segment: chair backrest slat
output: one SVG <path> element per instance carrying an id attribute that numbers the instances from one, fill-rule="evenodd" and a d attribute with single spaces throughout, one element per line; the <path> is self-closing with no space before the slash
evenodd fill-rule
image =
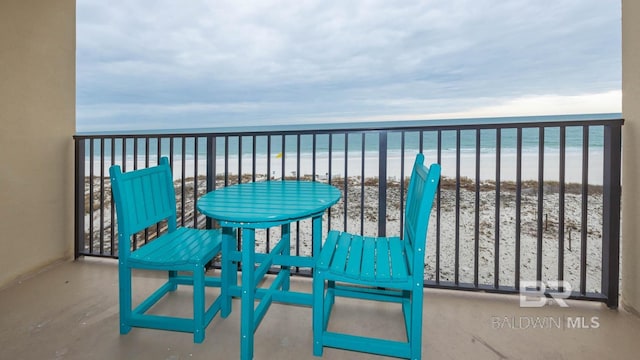
<path id="1" fill-rule="evenodd" d="M 433 164 L 428 168 L 424 166 L 424 155 L 420 153 L 416 157 L 415 163 L 413 168 L 407 195 L 407 199 L 405 211 L 405 221 L 403 238 L 405 242 L 405 248 L 409 262 L 409 267 L 412 271 L 412 276 L 423 278 L 423 273 L 424 259 L 426 248 L 426 238 L 429 220 L 433 202 L 440 178 L 441 169 L 439 164 Z"/>
<path id="2" fill-rule="evenodd" d="M 167 157 L 163 157 L 158 166 L 123 173 L 119 165 L 115 165 L 110 168 L 111 185 L 116 211 L 118 226 L 119 239 L 129 241 L 132 235 L 164 220 L 168 221 L 169 232 L 176 229 L 176 203 L 171 171 Z M 122 243 L 119 249 L 119 256 L 126 256 L 129 252 L 129 247 Z"/>

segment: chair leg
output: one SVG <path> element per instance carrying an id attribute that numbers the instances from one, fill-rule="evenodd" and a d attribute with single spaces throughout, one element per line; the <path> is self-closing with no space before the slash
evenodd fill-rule
<path id="1" fill-rule="evenodd" d="M 422 286 L 418 285 L 412 292 L 410 302 L 411 300 L 411 323 L 410 325 L 411 331 L 408 335 L 408 340 L 410 344 L 411 359 L 421 359 L 421 347 L 422 334 L 423 290 Z"/>
<path id="2" fill-rule="evenodd" d="M 130 268 L 128 268 L 121 262 L 119 265 L 119 291 L 120 323 L 120 334 L 126 334 L 130 332 L 131 328 L 129 321 L 132 311 L 132 286 L 131 282 L 132 272 Z"/>
<path id="3" fill-rule="evenodd" d="M 327 287 L 326 296 L 324 301 L 326 307 L 332 307 L 335 302 L 335 281 L 331 280 L 327 280 Z M 328 324 L 329 318 L 325 319 L 324 329 L 326 330 L 326 326 L 328 326 Z"/>
<path id="4" fill-rule="evenodd" d="M 169 291 L 173 291 L 177 290 L 177 283 L 175 280 L 176 276 L 177 278 L 178 272 L 176 271 L 168 271 L 168 276 L 169 280 L 172 284 L 172 285 L 169 290 Z"/>
<path id="5" fill-rule="evenodd" d="M 281 226 L 281 240 L 286 242 L 285 246 L 283 250 L 283 255 L 290 256 L 290 224 L 286 223 Z M 281 269 L 285 272 L 283 281 L 282 286 L 282 291 L 288 291 L 290 287 L 290 266 L 282 266 Z"/>
<path id="6" fill-rule="evenodd" d="M 205 275 L 203 266 L 195 266 L 193 273 L 193 315 L 194 323 L 193 334 L 195 343 L 203 343 L 205 336 L 204 318 L 205 308 L 204 300 L 205 294 Z"/>
<path id="7" fill-rule="evenodd" d="M 322 338 L 324 330 L 324 317 L 323 319 L 324 311 L 324 279 L 321 275 L 321 271 L 315 271 L 313 278 L 313 308 L 312 312 L 313 318 L 312 317 L 313 340 L 313 356 L 322 356 L 323 352 L 323 345 Z"/>

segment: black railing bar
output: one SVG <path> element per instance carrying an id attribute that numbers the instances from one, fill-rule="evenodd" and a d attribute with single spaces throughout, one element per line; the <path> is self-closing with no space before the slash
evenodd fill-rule
<path id="1" fill-rule="evenodd" d="M 156 140 L 156 152 L 157 150 L 156 157 L 156 165 L 159 165 L 160 163 L 160 159 L 162 156 L 161 151 L 162 147 L 161 142 L 162 144 L 162 137 L 157 137 Z"/>
<path id="2" fill-rule="evenodd" d="M 160 142 L 161 144 L 161 138 L 159 137 L 153 138 L 155 141 L 156 146 L 155 147 L 156 155 L 155 159 L 153 163 L 154 165 L 158 165 L 160 162 L 161 152 L 160 154 L 161 147 Z M 151 151 L 151 145 L 149 145 L 149 151 Z M 151 160 L 149 165 L 151 166 Z M 151 159 L 149 156 L 149 160 Z"/>
<path id="3" fill-rule="evenodd" d="M 516 167 L 516 189 L 515 222 L 515 251 L 515 272 L 514 279 L 515 281 L 514 285 L 516 289 L 520 289 L 521 241 L 521 217 L 522 195 L 522 128 L 516 130 L 517 132 Z"/>
<path id="4" fill-rule="evenodd" d="M 475 210 L 474 219 L 474 285 L 479 286 L 479 245 L 480 237 L 479 233 L 480 229 L 480 176 L 481 162 L 480 158 L 481 142 L 481 129 L 475 129 L 476 136 L 475 145 L 476 145 L 475 152 L 476 152 L 475 159 L 475 201 L 474 206 Z"/>
<path id="5" fill-rule="evenodd" d="M 77 140 L 75 144 L 75 207 L 74 211 L 75 217 L 75 223 L 74 234 L 75 238 L 74 245 L 74 256 L 77 260 L 81 253 L 85 253 L 85 211 L 88 209 L 85 209 L 85 185 L 86 179 L 85 174 L 86 140 Z"/>
<path id="6" fill-rule="evenodd" d="M 460 196 L 461 152 L 461 130 L 456 130 L 456 175 L 455 190 L 456 196 L 455 205 L 455 228 L 454 232 L 455 236 L 454 269 L 454 283 L 459 284 L 459 278 L 460 258 L 459 254 L 460 250 Z"/>
<path id="7" fill-rule="evenodd" d="M 115 256 L 115 203 L 111 195 L 110 218 L 110 254 Z M 111 157 L 110 166 L 113 166 L 115 163 L 115 139 L 111 139 Z"/>
<path id="8" fill-rule="evenodd" d="M 271 180 L 271 163 L 272 145 L 272 138 L 271 136 L 267 136 L 267 172 L 268 180 Z"/>
<path id="9" fill-rule="evenodd" d="M 424 152 L 424 132 L 425 131 L 421 130 L 419 132 L 419 152 L 422 153 Z M 425 250 L 425 255 L 426 253 L 426 248 Z M 403 178 L 403 182 L 404 184 L 404 180 Z M 413 164 L 410 165 L 413 166 Z M 403 157 L 404 159 L 404 156 Z M 408 192 L 408 189 L 407 190 Z"/>
<path id="10" fill-rule="evenodd" d="M 104 254 L 104 233 L 105 229 L 104 224 L 104 211 L 105 189 L 105 183 L 104 162 L 105 140 L 106 139 L 102 138 L 100 140 L 100 205 L 100 234 L 99 238 L 100 248 L 100 255 Z"/>
<path id="11" fill-rule="evenodd" d="M 133 158 L 134 166 L 134 170 L 138 169 L 139 141 L 147 138 L 136 137 L 133 139 L 134 143 L 134 153 Z M 144 243 L 147 244 L 149 241 L 149 231 L 146 227 L 143 232 Z M 148 153 L 147 151 L 144 155 L 145 159 L 144 163 L 147 164 L 148 162 Z"/>
<path id="12" fill-rule="evenodd" d="M 161 154 L 162 144 L 161 146 L 162 140 L 161 136 L 160 138 L 159 136 L 157 139 L 157 148 L 156 165 L 158 165 L 160 164 Z M 159 222 L 157 225 L 156 223 L 156 234 L 160 234 L 161 228 L 161 226 Z"/>
<path id="13" fill-rule="evenodd" d="M 199 181 L 198 174 L 198 153 L 199 137 L 194 137 L 194 172 L 193 177 L 194 175 L 193 188 L 193 213 L 194 223 L 193 227 L 198 229 L 198 213 L 197 209 Z"/>
<path id="14" fill-rule="evenodd" d="M 149 168 L 149 140 L 148 136 L 143 138 L 138 138 L 134 140 L 137 144 L 137 142 L 142 140 L 144 143 L 144 164 L 145 168 Z M 145 244 L 149 242 L 149 229 L 144 229 L 144 240 Z M 138 158 L 136 157 L 134 161 L 138 163 Z"/>
<path id="15" fill-rule="evenodd" d="M 224 185 L 225 187 L 229 185 L 229 136 L 227 135 L 225 136 L 224 137 L 224 160 L 225 158 L 224 169 L 225 173 L 224 174 Z"/>
<path id="16" fill-rule="evenodd" d="M 296 156 L 297 156 L 296 161 L 296 179 L 299 180 L 301 176 L 301 136 L 299 133 L 297 136 L 297 142 L 296 147 L 297 151 Z"/>
<path id="17" fill-rule="evenodd" d="M 122 141 L 122 171 L 125 172 L 127 171 L 127 165 L 126 167 L 127 161 L 126 163 L 127 143 L 128 143 L 127 139 L 123 138 Z M 133 243 L 132 247 L 134 251 L 137 247 L 137 236 L 135 233 L 133 236 Z M 127 239 L 128 242 L 131 239 Z M 117 245 L 120 247 L 121 245 L 122 244 Z M 127 244 L 128 247 L 131 244 Z"/>
<path id="18" fill-rule="evenodd" d="M 145 168 L 147 168 L 150 166 L 149 162 L 150 154 L 149 150 L 150 148 L 149 139 L 151 138 L 147 137 L 144 137 L 145 147 Z M 145 229 L 145 241 L 148 241 L 149 235 L 149 228 Z M 156 233 L 156 238 L 158 235 L 158 233 Z"/>
<path id="19" fill-rule="evenodd" d="M 252 155 L 252 181 L 255 182 L 256 180 L 256 172 L 257 174 L 256 163 L 257 159 L 256 157 L 257 151 L 256 146 L 257 148 L 257 140 L 256 135 L 252 136 L 252 150 L 253 148 Z"/>
<path id="20" fill-rule="evenodd" d="M 217 153 L 216 148 L 216 137 L 212 136 L 207 136 L 206 140 L 207 142 L 207 159 L 206 157 L 207 168 L 206 191 L 207 193 L 215 189 L 216 176 L 215 167 L 215 162 Z"/>
<path id="21" fill-rule="evenodd" d="M 186 138 L 181 136 L 181 225 L 184 226 L 186 218 L 185 209 L 185 204 L 186 192 L 185 188 L 186 166 Z"/>
<path id="22" fill-rule="evenodd" d="M 238 139 L 238 178 L 236 181 L 236 184 L 241 184 L 242 182 L 242 135 L 240 135 L 236 137 L 234 135 L 233 139 Z M 231 157 L 231 154 L 229 154 L 229 157 Z"/>
<path id="23" fill-rule="evenodd" d="M 582 184 L 581 195 L 582 199 L 581 204 L 581 231 L 580 276 L 580 291 L 583 295 L 586 294 L 587 262 L 587 243 L 588 239 L 587 235 L 588 217 L 588 195 L 589 187 L 588 180 L 589 158 L 589 126 L 583 126 L 582 171 Z"/>
<path id="24" fill-rule="evenodd" d="M 296 180 L 300 180 L 301 164 L 301 136 L 299 133 L 296 138 Z M 300 221 L 296 221 L 296 255 L 300 257 Z M 300 272 L 300 267 L 296 267 L 296 273 Z"/>
<path id="25" fill-rule="evenodd" d="M 133 169 L 134 171 L 138 169 L 138 143 L 139 137 L 134 137 L 133 140 Z M 149 239 L 149 234 L 147 229 L 144 229 L 143 234 L 144 244 L 148 243 Z M 134 241 L 135 245 L 134 249 L 137 248 L 137 240 L 138 242 L 137 234 L 135 234 L 134 237 Z"/>
<path id="26" fill-rule="evenodd" d="M 379 134 L 379 185 L 378 230 L 378 236 L 382 237 L 386 236 L 387 192 L 387 155 L 388 133 L 382 130 Z"/>
<path id="27" fill-rule="evenodd" d="M 365 203 L 364 198 L 365 200 L 365 158 L 366 138 L 366 134 L 363 132 L 361 135 L 362 139 L 361 156 L 361 172 L 360 195 L 360 234 L 364 236 L 364 221 Z"/>
<path id="28" fill-rule="evenodd" d="M 138 137 L 134 137 L 133 140 L 133 169 L 134 171 L 138 169 Z"/>
<path id="29" fill-rule="evenodd" d="M 440 283 L 440 251 L 441 229 L 441 194 L 442 186 L 439 181 L 437 192 L 436 215 L 436 249 L 435 253 L 436 257 L 436 264 L 435 268 L 436 270 L 435 279 L 436 283 Z M 440 164 L 442 163 L 442 130 L 437 130 L 437 163 Z"/>
<path id="30" fill-rule="evenodd" d="M 317 143 L 316 134 L 313 134 L 312 137 L 312 181 L 316 181 L 316 159 Z M 316 255 L 313 244 L 311 246 L 311 255 L 312 257 Z M 314 231 L 315 223 L 313 220 L 311 223 L 311 232 L 313 235 Z"/>
<path id="31" fill-rule="evenodd" d="M 316 166 L 316 159 L 317 145 L 317 141 L 316 134 L 313 134 L 312 137 L 312 173 L 313 181 L 315 181 L 317 176 L 316 171 L 317 171 Z"/>
<path id="32" fill-rule="evenodd" d="M 538 128 L 543 122 L 545 127 L 570 126 L 595 126 L 602 125 L 619 126 L 623 125 L 624 119 L 618 118 L 604 119 L 595 117 L 590 119 L 572 120 L 533 120 L 517 122 L 493 122 L 489 121 L 485 123 L 462 123 L 456 120 L 447 120 L 427 125 L 419 124 L 412 125 L 400 122 L 396 125 L 366 126 L 349 128 L 319 129 L 290 129 L 256 130 L 248 129 L 244 131 L 240 130 L 225 131 L 224 129 L 214 129 L 210 131 L 180 132 L 168 132 L 161 135 L 168 137 L 213 135 L 218 136 L 236 136 L 250 134 L 261 136 L 265 135 L 324 134 L 341 134 L 347 132 L 357 132 L 402 131 L 412 131 L 459 130 L 491 129 Z M 86 139 L 94 137 L 122 137 L 129 138 L 145 136 L 153 137 L 157 134 L 137 134 L 136 133 L 80 133 L 73 135 L 74 139 Z M 341 124 L 331 124 L 336 127 Z M 376 124 L 370 122 L 367 124 Z"/>
<path id="33" fill-rule="evenodd" d="M 94 185 L 94 161 L 95 155 L 94 146 L 95 139 L 90 139 L 90 153 L 89 176 L 89 215 L 89 253 L 92 254 L 94 253 L 93 245 L 94 239 L 94 223 L 93 219 L 94 215 L 93 203 Z"/>
<path id="34" fill-rule="evenodd" d="M 496 179 L 495 184 L 495 212 L 494 251 L 494 288 L 498 288 L 500 285 L 499 280 L 500 276 L 500 218 L 501 214 L 500 210 L 501 206 L 500 202 L 501 192 L 501 129 L 496 129 L 496 152 L 495 175 Z"/>
<path id="35" fill-rule="evenodd" d="M 122 138 L 122 171 L 125 172 L 128 170 L 126 164 L 126 160 L 127 144 L 127 140 L 124 138 Z M 92 155 L 91 158 L 93 158 Z"/>
<path id="36" fill-rule="evenodd" d="M 267 173 L 268 181 L 271 181 L 271 164 L 272 142 L 272 136 L 268 134 L 267 139 Z M 270 232 L 267 228 L 266 235 L 266 253 L 270 252 Z"/>
<path id="37" fill-rule="evenodd" d="M 564 289 L 562 281 L 564 280 L 564 255 L 565 233 L 565 193 L 566 189 L 565 185 L 566 157 L 566 127 L 562 126 L 560 128 L 559 151 L 559 187 L 558 194 L 559 198 L 558 209 L 558 279 L 560 286 L 559 291 L 563 292 Z"/>
<path id="38" fill-rule="evenodd" d="M 216 186 L 216 162 L 217 148 L 216 150 L 217 141 L 216 137 L 212 136 L 207 136 L 206 139 L 207 154 L 206 161 L 206 193 L 215 190 Z M 206 229 L 211 229 L 213 226 L 213 221 L 210 217 L 206 217 L 205 224 Z"/>
<path id="39" fill-rule="evenodd" d="M 241 184 L 242 182 L 242 151 L 243 147 L 242 145 L 243 141 L 243 137 L 242 136 L 238 136 L 238 177 L 237 184 Z"/>
<path id="40" fill-rule="evenodd" d="M 147 168 L 151 165 L 149 164 L 150 156 L 150 145 L 149 140 L 150 140 L 149 136 L 144 138 L 145 142 L 145 155 L 146 153 L 145 160 L 145 167 Z"/>
<path id="41" fill-rule="evenodd" d="M 344 172 L 343 183 L 344 188 L 343 207 L 343 231 L 348 231 L 348 165 L 349 135 L 345 133 L 344 138 Z"/>
<path id="42" fill-rule="evenodd" d="M 280 159 L 281 165 L 281 180 L 284 181 L 285 177 L 286 156 L 286 135 L 282 134 L 284 135 L 281 135 L 281 155 Z"/>
<path id="43" fill-rule="evenodd" d="M 399 209 L 400 215 L 399 213 L 400 221 L 400 237 L 404 239 L 404 206 L 405 200 L 404 196 L 405 192 L 404 193 L 405 173 L 405 137 L 406 133 L 403 131 L 401 134 L 401 144 L 400 149 L 401 153 L 400 160 L 401 158 L 400 169 L 400 200 Z"/>
<path id="44" fill-rule="evenodd" d="M 542 261 L 543 255 L 542 251 L 543 245 L 543 223 L 544 201 L 544 152 L 545 128 L 541 126 L 539 129 L 538 160 L 538 195 L 537 218 L 537 240 L 536 281 L 542 281 Z"/>
<path id="45" fill-rule="evenodd" d="M 170 137 L 169 140 L 169 157 L 170 165 L 171 169 L 174 169 L 174 137 Z"/>
<path id="46" fill-rule="evenodd" d="M 332 161 L 333 155 L 332 157 L 333 149 L 333 135 L 328 133 L 328 176 L 327 180 L 329 185 L 332 185 L 332 173 L 333 175 L 332 166 Z M 328 215 L 328 227 L 327 225 L 328 230 L 332 229 L 331 224 L 332 210 L 331 206 L 327 211 Z"/>

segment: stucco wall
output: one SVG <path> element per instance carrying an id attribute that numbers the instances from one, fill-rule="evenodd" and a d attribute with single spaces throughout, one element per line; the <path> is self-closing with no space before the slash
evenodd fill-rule
<path id="1" fill-rule="evenodd" d="M 1 0 L 0 5 L 0 244 L 0 286 L 56 260 L 72 257 L 73 243 L 73 147 L 72 136 L 75 131 L 75 0 Z"/>
<path id="2" fill-rule="evenodd" d="M 622 301 L 624 307 L 631 308 L 637 312 L 640 308 L 640 192 L 638 188 L 640 184 L 640 43 L 640 1 L 634 0 L 622 0 L 622 60 L 623 78 L 622 82 L 623 94 L 623 114 L 625 121 L 623 128 L 623 159 L 622 200 Z"/>

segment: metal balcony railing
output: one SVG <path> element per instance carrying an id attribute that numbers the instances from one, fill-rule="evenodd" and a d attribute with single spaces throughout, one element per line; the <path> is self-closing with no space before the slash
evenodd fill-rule
<path id="1" fill-rule="evenodd" d="M 545 284 L 547 294 L 570 292 L 571 298 L 606 302 L 609 307 L 617 307 L 619 286 L 621 131 L 623 121 L 617 113 L 612 115 L 537 117 L 408 122 L 340 124 L 279 127 L 136 133 L 80 134 L 75 136 L 76 192 L 75 215 L 75 256 L 118 257 L 115 214 L 112 204 L 107 167 L 119 163 L 124 171 L 155 165 L 163 155 L 170 158 L 176 184 L 179 220 L 182 225 L 197 227 L 217 226 L 194 210 L 200 195 L 220 187 L 242 182 L 299 179 L 328 182 L 344 192 L 341 201 L 329 210 L 324 219 L 323 230 L 338 229 L 369 235 L 402 235 L 404 198 L 411 165 L 417 152 L 424 152 L 427 162 L 441 163 L 443 175 L 430 225 L 425 263 L 425 286 L 451 289 L 478 290 L 502 293 L 518 293 L 523 284 Z M 310 223 L 300 222 L 292 232 L 292 250 L 297 254 L 310 254 Z M 256 234 L 264 252 L 268 252 L 278 238 L 278 228 Z M 152 240 L 162 228 L 142 232 L 136 244 Z M 293 273 L 309 275 L 308 269 L 292 269 Z"/>

